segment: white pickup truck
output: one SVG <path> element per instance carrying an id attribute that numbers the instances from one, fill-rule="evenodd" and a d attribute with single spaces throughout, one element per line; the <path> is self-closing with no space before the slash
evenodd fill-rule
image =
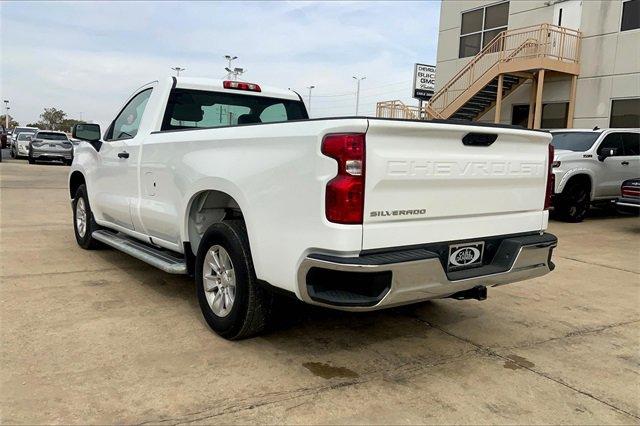
<path id="1" fill-rule="evenodd" d="M 621 196 L 621 188 L 623 181 L 640 177 L 640 129 L 625 128 L 600 129 L 595 127 L 593 130 L 583 129 L 565 129 L 552 132 L 555 155 L 552 165 L 555 181 L 555 186 L 553 199 L 554 213 L 557 218 L 570 222 L 581 222 L 587 214 L 591 204 L 612 202 Z"/>
<path id="2" fill-rule="evenodd" d="M 553 184 L 550 171 L 552 152 L 549 133 L 498 126 L 353 117 L 309 119 L 301 97 L 293 91 L 268 88 L 249 83 L 180 77 L 156 81 L 139 88 L 126 102 L 102 137 L 98 124 L 76 125 L 72 136 L 83 141 L 76 148 L 69 179 L 77 243 L 88 250 L 105 243 L 171 273 L 194 274 L 199 302 L 206 322 L 221 336 L 234 340 L 260 332 L 267 325 L 275 290 L 292 295 L 305 302 L 337 309 L 365 311 L 438 298 L 485 299 L 486 288 L 541 276 L 555 268 L 550 257 L 558 239 L 545 232 Z"/>

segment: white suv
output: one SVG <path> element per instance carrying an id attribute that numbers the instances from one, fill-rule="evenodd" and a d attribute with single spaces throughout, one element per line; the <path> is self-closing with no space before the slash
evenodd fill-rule
<path id="1" fill-rule="evenodd" d="M 583 129 L 571 129 L 554 131 L 552 143 L 555 149 L 553 172 L 555 178 L 554 199 L 553 203 L 555 216 L 569 222 L 580 222 L 585 218 L 591 203 L 614 200 L 620 196 L 620 187 L 622 182 L 628 179 L 640 177 L 640 129 L 602 129 L 594 128 L 593 130 Z"/>

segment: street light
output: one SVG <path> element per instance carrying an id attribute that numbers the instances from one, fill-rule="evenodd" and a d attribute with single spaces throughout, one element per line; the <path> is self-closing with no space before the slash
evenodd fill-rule
<path id="1" fill-rule="evenodd" d="M 224 69 L 228 71 L 227 79 L 231 79 L 233 72 L 231 67 L 232 65 L 232 61 L 233 61 L 239 58 L 236 56 L 229 55 L 225 55 L 225 58 L 228 62 L 228 66 Z"/>
<path id="2" fill-rule="evenodd" d="M 176 67 L 175 67 L 170 68 L 175 71 L 176 71 L 176 76 L 180 76 L 180 72 L 186 70 L 186 68 Z"/>
<path id="3" fill-rule="evenodd" d="M 227 79 L 231 79 L 233 77 L 234 80 L 238 80 L 238 76 L 241 76 L 246 70 L 242 68 L 236 67 L 233 70 L 228 67 L 225 67 L 225 69 L 228 73 Z"/>
<path id="4" fill-rule="evenodd" d="M 313 85 L 309 86 L 307 88 L 309 92 L 308 97 L 308 109 L 309 117 L 311 114 L 311 93 L 313 88 L 314 90 L 315 86 Z"/>
<path id="5" fill-rule="evenodd" d="M 358 115 L 359 105 L 359 98 L 360 88 L 360 84 L 362 80 L 366 79 L 366 76 L 359 77 L 353 76 L 352 78 L 356 80 L 357 82 L 356 102 L 356 108 L 355 113 L 356 117 Z"/>

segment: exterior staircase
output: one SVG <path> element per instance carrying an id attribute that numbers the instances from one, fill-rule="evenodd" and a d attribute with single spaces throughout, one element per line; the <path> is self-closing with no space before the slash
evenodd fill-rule
<path id="1" fill-rule="evenodd" d="M 434 95 L 420 112 L 417 107 L 409 107 L 399 101 L 378 102 L 377 116 L 384 117 L 415 119 L 448 119 L 477 120 L 497 104 L 499 108 L 502 99 L 512 93 L 522 84 L 529 79 L 537 83 L 540 75 L 544 80 L 544 72 L 577 76 L 580 69 L 579 59 L 580 55 L 581 33 L 577 30 L 546 24 L 502 31 L 442 87 Z M 498 93 L 500 85 L 503 89 Z M 542 92 L 540 85 L 540 98 Z"/>

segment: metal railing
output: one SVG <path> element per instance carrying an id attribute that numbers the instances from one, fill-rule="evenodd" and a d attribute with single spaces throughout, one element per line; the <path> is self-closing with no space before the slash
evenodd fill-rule
<path id="1" fill-rule="evenodd" d="M 376 106 L 376 117 L 387 118 L 394 118 L 412 120 L 431 118 L 442 118 L 438 112 L 432 110 L 426 103 L 421 112 L 419 107 L 406 105 L 401 100 L 393 100 L 389 101 L 378 102 Z"/>
<path id="2" fill-rule="evenodd" d="M 576 30 L 547 24 L 533 26 L 512 30 L 506 30 L 500 33 L 488 44 L 440 90 L 434 94 L 429 104 L 437 113 L 441 112 L 490 70 L 499 64 L 519 60 L 548 58 L 565 62 L 579 63 L 581 33 Z"/>

